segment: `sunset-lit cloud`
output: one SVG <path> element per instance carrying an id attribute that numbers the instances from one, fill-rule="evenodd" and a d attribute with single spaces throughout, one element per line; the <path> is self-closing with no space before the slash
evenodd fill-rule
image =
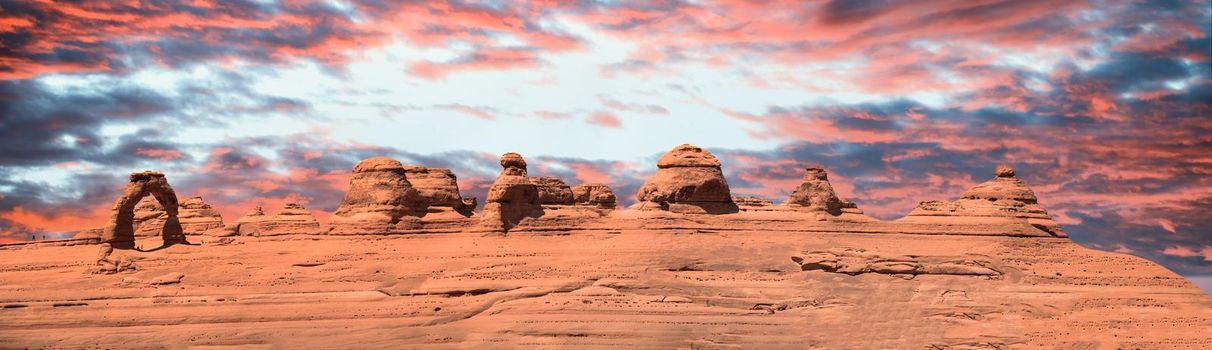
<path id="1" fill-rule="evenodd" d="M 826 167 L 835 188 L 873 217 L 896 219 L 924 200 L 951 198 L 991 176 L 995 164 L 1011 163 L 1078 243 L 1094 248 L 1141 255 L 1186 275 L 1212 275 L 1212 152 L 1212 11 L 1205 2 L 1004 1 L 1000 0 L 916 2 L 856 1 L 667 1 L 385 2 L 356 0 L 261 2 L 72 2 L 10 1 L 0 5 L 0 203 L 0 240 L 27 239 L 32 235 L 65 236 L 76 230 L 101 226 L 128 173 L 150 168 L 164 171 L 181 196 L 202 196 L 231 221 L 259 204 L 271 213 L 287 201 L 304 204 L 324 222 L 343 196 L 354 162 L 382 154 L 409 163 L 452 168 L 465 195 L 482 197 L 499 170 L 497 156 L 511 150 L 527 156 L 533 175 L 559 176 L 569 183 L 609 183 L 625 205 L 654 167 L 656 157 L 679 143 L 695 143 L 719 155 L 734 193 L 784 201 L 810 164 Z"/>

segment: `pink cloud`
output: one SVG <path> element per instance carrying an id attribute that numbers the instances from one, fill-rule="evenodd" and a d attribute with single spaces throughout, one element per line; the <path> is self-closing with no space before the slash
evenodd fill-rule
<path id="1" fill-rule="evenodd" d="M 588 123 L 599 126 L 609 128 L 622 128 L 622 120 L 613 114 L 607 112 L 599 111 L 591 114 L 586 120 Z"/>

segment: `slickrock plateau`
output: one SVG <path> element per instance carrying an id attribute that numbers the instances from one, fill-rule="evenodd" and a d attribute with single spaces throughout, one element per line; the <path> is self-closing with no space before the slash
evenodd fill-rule
<path id="1" fill-rule="evenodd" d="M 1212 298 L 1178 275 L 1139 257 L 1087 249 L 1072 242 L 1041 206 L 1033 192 L 1009 167 L 998 167 L 993 178 L 950 201 L 927 201 L 901 220 L 883 221 L 864 215 L 855 204 L 837 196 L 823 168 L 806 167 L 803 182 L 784 203 L 731 195 L 718 159 L 702 148 L 681 144 L 660 159 L 656 173 L 636 194 L 637 205 L 617 210 L 611 189 L 599 184 L 569 186 L 559 178 L 529 177 L 523 156 L 506 152 L 481 214 L 458 211 L 465 203 L 449 170 L 403 165 L 389 158 L 371 158 L 356 164 L 347 194 L 325 228 L 301 206 L 289 205 L 271 217 L 259 209 L 230 223 L 223 234 L 180 245 L 184 208 L 199 209 L 191 199 L 179 207 L 163 173 L 135 173 L 114 204 L 114 216 L 99 237 L 0 246 L 0 348 L 347 348 L 962 349 L 1212 349 Z M 134 236 L 137 202 L 151 194 L 165 210 L 161 238 Z M 164 246 L 146 251 L 129 249 L 137 240 L 141 246 Z"/>

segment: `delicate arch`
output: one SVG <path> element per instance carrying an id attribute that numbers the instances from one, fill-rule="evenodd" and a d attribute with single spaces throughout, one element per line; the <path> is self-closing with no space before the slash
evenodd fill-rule
<path id="1" fill-rule="evenodd" d="M 111 216 L 104 230 L 101 241 L 119 249 L 129 249 L 134 247 L 134 229 L 133 225 L 134 209 L 140 200 L 148 195 L 152 195 L 163 207 L 166 215 L 166 220 L 161 234 L 166 245 L 186 242 L 178 216 L 178 200 L 174 190 L 168 183 L 163 173 L 152 171 L 130 173 L 130 181 L 125 187 L 121 196 L 116 199 L 112 208 Z"/>

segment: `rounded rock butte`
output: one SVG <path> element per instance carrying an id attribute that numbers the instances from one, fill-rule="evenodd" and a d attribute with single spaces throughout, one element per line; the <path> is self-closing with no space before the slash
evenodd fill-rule
<path id="1" fill-rule="evenodd" d="M 364 231 L 384 233 L 392 231 L 401 218 L 408 216 L 418 217 L 423 216 L 428 206 L 428 200 L 415 189 L 407 179 L 403 165 L 399 161 L 386 157 L 373 157 L 361 161 L 354 166 L 350 185 L 340 205 L 330 219 L 334 234 L 353 234 Z"/>
<path id="2" fill-rule="evenodd" d="M 732 200 L 729 187 L 720 167 L 720 161 L 709 152 L 699 147 L 687 143 L 675 147 L 661 157 L 657 163 L 658 170 L 639 189 L 636 195 L 637 203 L 633 208 L 644 210 L 651 210 L 655 209 L 686 213 L 705 213 L 718 214 L 735 212 L 739 209 Z"/>

